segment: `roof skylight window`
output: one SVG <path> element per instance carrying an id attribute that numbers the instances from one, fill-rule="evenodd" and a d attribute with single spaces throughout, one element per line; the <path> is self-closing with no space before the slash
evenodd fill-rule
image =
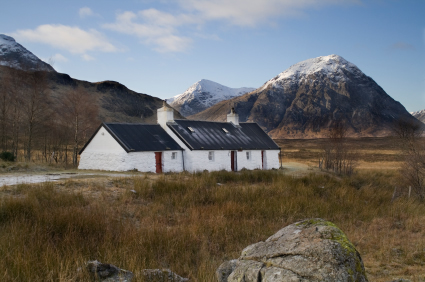
<path id="1" fill-rule="evenodd" d="M 223 128 L 221 129 L 227 134 L 229 134 L 229 131 L 227 129 Z"/>
<path id="2" fill-rule="evenodd" d="M 192 127 L 188 127 L 189 131 L 192 133 L 196 132 L 195 131 Z"/>

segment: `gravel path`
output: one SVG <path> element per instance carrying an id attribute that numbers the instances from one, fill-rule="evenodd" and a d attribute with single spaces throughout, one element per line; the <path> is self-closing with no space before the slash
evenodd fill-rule
<path id="1" fill-rule="evenodd" d="M 100 172 L 99 173 L 75 172 L 57 172 L 55 173 L 38 174 L 24 173 L 4 174 L 0 174 L 0 187 L 3 186 L 22 184 L 39 183 L 53 181 L 75 178 L 81 179 L 82 178 L 87 178 L 110 177 L 129 177 L 134 175 L 132 174 Z"/>
<path id="2" fill-rule="evenodd" d="M 0 174 L 0 187 L 4 186 L 22 184 L 38 183 L 68 179 L 76 178 L 80 179 L 91 178 L 114 177 L 130 177 L 135 175 L 134 173 L 130 173 L 126 172 L 122 173 L 116 172 L 90 171 L 90 172 L 74 170 L 75 171 L 69 171 L 37 173 L 12 173 Z M 302 176 L 309 173 L 313 172 L 317 170 L 316 168 L 312 168 L 305 164 L 294 162 L 289 162 L 281 164 L 283 168 L 284 173 L 296 176 Z M 140 173 L 136 174 L 140 176 Z"/>

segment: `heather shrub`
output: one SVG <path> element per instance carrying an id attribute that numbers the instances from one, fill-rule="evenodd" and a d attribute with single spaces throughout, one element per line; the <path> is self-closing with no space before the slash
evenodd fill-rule
<path id="1" fill-rule="evenodd" d="M 13 154 L 13 153 L 6 151 L 4 151 L 0 153 L 0 159 L 2 159 L 4 161 L 8 161 L 13 162 L 15 159 L 14 155 Z"/>

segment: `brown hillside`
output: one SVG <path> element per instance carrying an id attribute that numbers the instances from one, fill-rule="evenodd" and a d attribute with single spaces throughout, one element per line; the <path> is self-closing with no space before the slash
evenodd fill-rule
<path id="1" fill-rule="evenodd" d="M 163 100 L 146 94 L 136 92 L 129 89 L 125 86 L 117 82 L 111 81 L 106 81 L 94 83 L 75 79 L 66 74 L 52 72 L 47 73 L 48 81 L 48 85 L 53 99 L 53 103 L 59 103 L 59 98 L 69 91 L 78 87 L 82 87 L 87 93 L 96 97 L 96 101 L 99 107 L 99 119 L 105 122 L 156 123 L 156 110 L 162 106 Z M 4 77 L 9 68 L 4 66 L 0 66 L 0 80 Z M 175 113 L 176 118 L 185 118 L 177 112 Z"/>

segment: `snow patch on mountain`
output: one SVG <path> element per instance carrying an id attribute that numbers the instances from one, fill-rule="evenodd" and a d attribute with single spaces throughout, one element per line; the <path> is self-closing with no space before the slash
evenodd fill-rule
<path id="1" fill-rule="evenodd" d="M 424 123 L 425 123 L 425 109 L 422 110 L 413 112 L 410 112 L 410 114 L 420 121 Z"/>
<path id="2" fill-rule="evenodd" d="M 275 77 L 266 82 L 260 89 L 261 90 L 265 89 L 270 86 L 274 88 L 282 88 L 283 84 L 291 81 L 295 83 L 307 79 L 308 75 L 317 74 L 331 78 L 331 80 L 340 82 L 342 80 L 346 79 L 344 72 L 349 72 L 357 76 L 364 75 L 357 66 L 349 62 L 340 56 L 333 54 L 334 55 L 323 56 L 306 60 L 293 65 Z"/>
<path id="3" fill-rule="evenodd" d="M 425 115 L 425 109 L 421 110 L 412 112 L 409 113 L 414 116 L 421 115 Z"/>
<path id="4" fill-rule="evenodd" d="M 48 64 L 39 59 L 39 58 L 15 41 L 15 39 L 9 36 L 0 33 L 0 65 L 7 66 L 14 68 L 29 70 L 33 70 L 54 71 L 54 69 Z"/>
<path id="5" fill-rule="evenodd" d="M 208 108 L 219 102 L 240 96 L 256 89 L 254 88 L 245 87 L 239 88 L 231 88 L 209 80 L 203 79 L 190 86 L 184 93 L 175 96 L 167 100 L 167 103 L 178 110 L 185 116 L 195 114 Z"/>

